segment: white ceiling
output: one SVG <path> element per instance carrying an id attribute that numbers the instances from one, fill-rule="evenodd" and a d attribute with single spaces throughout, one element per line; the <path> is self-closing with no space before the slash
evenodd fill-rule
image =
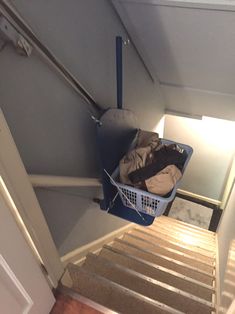
<path id="1" fill-rule="evenodd" d="M 211 5 L 205 8 L 198 5 L 191 6 L 181 1 L 180 6 L 171 4 L 178 2 L 165 0 L 163 5 L 161 0 L 114 0 L 114 4 L 128 31 L 153 76 L 160 81 L 166 101 L 166 109 L 193 114 L 206 115 L 235 120 L 235 12 L 231 6 L 227 9 Z"/>

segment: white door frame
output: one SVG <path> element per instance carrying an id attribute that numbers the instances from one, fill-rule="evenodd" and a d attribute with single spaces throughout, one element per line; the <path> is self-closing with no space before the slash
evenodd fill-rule
<path id="1" fill-rule="evenodd" d="M 3 182 L 5 193 L 8 193 L 14 204 L 19 215 L 19 218 L 23 224 L 21 222 L 21 230 L 25 225 L 26 231 L 22 230 L 25 236 L 32 246 L 32 241 L 47 272 L 53 287 L 57 287 L 59 279 L 60 279 L 64 271 L 62 263 L 43 214 L 24 166 L 8 126 L 1 109 L 0 110 L 0 176 Z"/>
<path id="2" fill-rule="evenodd" d="M 40 313 L 45 314 L 49 313 L 55 302 L 55 299 L 47 280 L 46 281 L 45 275 L 40 268 L 38 259 L 33 256 L 32 251 L 25 240 L 24 234 L 19 226 L 23 225 L 17 221 L 15 210 L 15 205 L 5 187 L 4 182 L 1 177 L 0 188 L 0 215 L 1 219 L 0 238 L 0 295 L 1 313 L 12 313 L 19 314 Z"/>

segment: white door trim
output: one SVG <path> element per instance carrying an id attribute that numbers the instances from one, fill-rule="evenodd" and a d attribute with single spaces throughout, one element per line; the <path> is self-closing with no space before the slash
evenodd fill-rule
<path id="1" fill-rule="evenodd" d="M 15 289 L 17 294 L 19 292 L 25 301 L 25 306 L 22 314 L 28 314 L 30 311 L 34 303 L 33 301 L 22 285 L 17 278 L 14 273 L 9 266 L 6 261 L 0 253 L 0 277 L 4 278 L 5 277 L 8 282 L 6 285 L 7 287 L 9 284 L 9 282 L 10 280 L 12 285 Z"/>
<path id="2" fill-rule="evenodd" d="M 50 278 L 52 284 L 55 288 L 63 273 L 63 266 L 60 260 L 58 253 L 47 224 L 37 199 L 18 151 L 13 139 L 2 111 L 0 109 L 0 174 L 18 212 L 41 258 Z"/>

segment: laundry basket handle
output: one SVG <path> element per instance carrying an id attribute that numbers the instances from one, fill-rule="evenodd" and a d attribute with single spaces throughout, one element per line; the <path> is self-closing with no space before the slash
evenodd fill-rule
<path id="1" fill-rule="evenodd" d="M 123 192 L 120 188 L 116 183 L 114 180 L 106 170 L 105 168 L 104 171 L 109 178 L 116 187 L 118 190 L 126 199 L 137 213 L 142 219 L 142 220 L 146 222 L 144 218 L 139 211 L 135 206 L 130 200 Z"/>

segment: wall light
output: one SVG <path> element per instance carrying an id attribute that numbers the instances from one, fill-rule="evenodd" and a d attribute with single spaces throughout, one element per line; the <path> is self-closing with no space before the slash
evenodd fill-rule
<path id="1" fill-rule="evenodd" d="M 152 131 L 158 133 L 160 138 L 163 138 L 164 136 L 165 119 L 165 114 L 160 120 L 156 126 L 154 127 Z"/>

